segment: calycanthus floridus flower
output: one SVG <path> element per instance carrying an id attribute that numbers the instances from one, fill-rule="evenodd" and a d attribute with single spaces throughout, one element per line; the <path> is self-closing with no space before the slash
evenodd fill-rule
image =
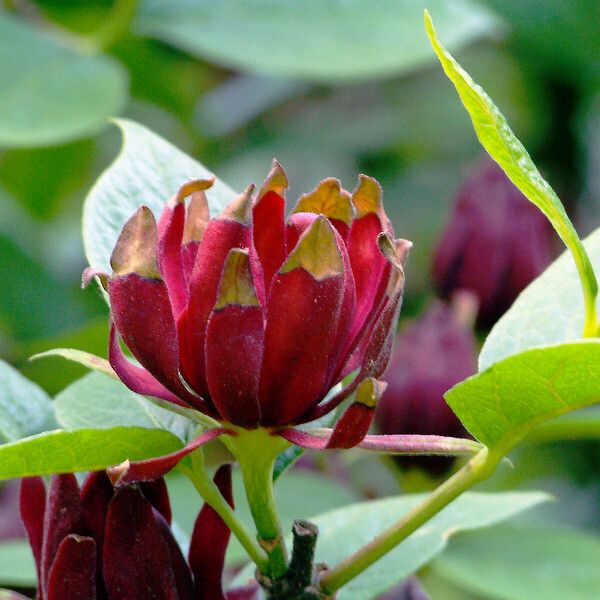
<path id="1" fill-rule="evenodd" d="M 157 223 L 151 209 L 142 205 L 124 226 L 111 257 L 112 274 L 105 278 L 111 306 L 110 364 L 130 390 L 200 411 L 218 423 L 176 454 L 118 468 L 111 476 L 121 482 L 154 477 L 173 467 L 184 455 L 220 434 L 235 435 L 261 427 L 296 444 L 314 447 L 351 447 L 362 441 L 370 425 L 376 402 L 386 385 L 378 380 L 388 363 L 403 290 L 403 264 L 411 244 L 394 238 L 392 226 L 383 209 L 381 187 L 375 179 L 362 175 L 353 194 L 344 190 L 337 179 L 325 179 L 311 192 L 300 197 L 290 217 L 286 221 L 284 192 L 288 184 L 283 168 L 276 161 L 258 194 L 251 185 L 217 216 L 210 218 L 205 191 L 212 186 L 213 180 L 187 181 L 166 205 Z M 329 436 L 317 439 L 293 428 L 329 413 L 354 393 L 354 400 Z M 332 387 L 354 372 L 354 377 L 346 387 L 325 399 Z M 120 348 L 119 335 L 140 365 L 130 362 Z"/>

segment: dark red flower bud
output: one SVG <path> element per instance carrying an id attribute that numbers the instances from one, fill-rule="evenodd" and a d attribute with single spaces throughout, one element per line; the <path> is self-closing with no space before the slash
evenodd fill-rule
<path id="1" fill-rule="evenodd" d="M 188 181 L 167 204 L 157 224 L 151 210 L 141 206 L 124 226 L 111 257 L 113 272 L 108 283 L 113 328 L 109 357 L 111 364 L 126 385 L 137 392 L 195 408 L 220 421 L 246 428 L 277 427 L 304 422 L 332 409 L 344 399 L 341 395 L 324 405 L 320 403 L 334 385 L 357 368 L 360 375 L 343 397 L 349 396 L 364 379 L 380 377 L 387 363 L 403 288 L 402 264 L 411 243 L 392 239 L 392 229 L 381 202 L 382 191 L 376 180 L 362 175 L 353 194 L 342 189 L 338 180 L 326 179 L 310 193 L 301 197 L 287 222 L 284 217 L 284 193 L 288 179 L 276 161 L 267 179 L 255 197 L 251 185 L 218 216 L 210 218 L 204 190 L 213 184 L 208 180 Z M 120 350 L 116 330 L 141 366 L 129 362 Z M 183 201 L 191 194 L 187 210 Z"/>
<path id="2" fill-rule="evenodd" d="M 455 290 L 468 289 L 477 295 L 480 305 L 478 323 L 483 326 L 490 326 L 508 309 L 521 291 L 548 266 L 553 257 L 553 235 L 551 226 L 539 209 L 526 199 L 507 177 L 497 164 L 487 157 L 477 167 L 458 193 L 454 211 L 435 252 L 433 264 L 433 278 L 438 291 L 446 298 Z"/>
<path id="3" fill-rule="evenodd" d="M 439 301 L 416 321 L 411 324 L 398 335 L 389 366 L 383 378 L 389 384 L 378 405 L 375 418 L 378 430 L 385 434 L 425 434 L 445 436 L 461 436 L 464 432 L 461 424 L 443 398 L 445 392 L 459 382 L 476 372 L 476 342 L 470 326 L 472 321 L 465 315 L 474 314 L 464 306 L 469 301 L 462 295 L 461 300 L 457 299 L 453 308 Z"/>

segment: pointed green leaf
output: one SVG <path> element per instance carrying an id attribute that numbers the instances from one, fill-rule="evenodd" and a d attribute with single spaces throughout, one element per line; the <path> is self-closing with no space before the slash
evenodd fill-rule
<path id="1" fill-rule="evenodd" d="M 101 175 L 86 198 L 83 217 L 83 233 L 85 250 L 90 266 L 102 271 L 110 272 L 109 259 L 123 225 L 141 204 L 149 206 L 158 217 L 170 197 L 178 191 L 179 187 L 189 179 L 198 178 L 208 178 L 212 175 L 208 169 L 145 127 L 129 120 L 117 120 L 117 124 L 123 132 L 124 140 L 121 152 L 113 164 Z M 210 208 L 213 215 L 221 211 L 237 194 L 225 184 L 217 179 L 214 186 L 206 192 Z"/>
<path id="2" fill-rule="evenodd" d="M 55 427 L 54 413 L 51 400 L 44 390 L 24 377 L 15 369 L 4 361 L 0 361 L 0 443 L 13 441 Z"/>
<path id="3" fill-rule="evenodd" d="M 445 399 L 470 433 L 484 444 L 501 454 L 505 454 L 536 426 L 552 418 L 600 401 L 600 341 L 587 340 L 578 342 L 532 349 L 510 357 L 494 364 L 491 368 L 460 383 L 446 393 Z"/>
<path id="4" fill-rule="evenodd" d="M 597 336 L 598 328 L 595 304 L 598 288 L 594 272 L 585 250 L 557 195 L 539 172 L 526 150 L 510 128 L 505 118 L 484 90 L 474 82 L 438 40 L 429 13 L 425 10 L 425 24 L 428 36 L 446 74 L 455 86 L 462 102 L 469 113 L 478 138 L 483 146 L 525 196 L 544 213 L 573 255 L 580 277 L 585 307 L 585 315 L 584 336 Z"/>
<path id="5" fill-rule="evenodd" d="M 179 450 L 182 446 L 181 441 L 171 433 L 161 430 L 132 427 L 115 427 L 108 429 L 83 429 L 71 431 L 56 430 L 27 438 L 0 446 L 0 480 L 30 476 L 59 473 L 100 470 L 127 460 L 141 460 L 159 456 Z"/>

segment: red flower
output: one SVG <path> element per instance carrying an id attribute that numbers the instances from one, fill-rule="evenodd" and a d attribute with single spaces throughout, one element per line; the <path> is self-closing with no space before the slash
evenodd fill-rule
<path id="1" fill-rule="evenodd" d="M 446 298 L 452 291 L 463 288 L 471 291 L 477 295 L 480 306 L 478 320 L 481 325 L 488 326 L 493 324 L 511 305 L 521 291 L 547 267 L 553 258 L 552 241 L 552 228 L 543 214 L 521 194 L 495 162 L 486 157 L 459 191 L 454 211 L 435 253 L 433 265 L 433 277 L 439 292 Z"/>
<path id="2" fill-rule="evenodd" d="M 149 208 L 141 206 L 124 226 L 111 258 L 113 272 L 108 281 L 112 326 L 109 362 L 130 390 L 196 409 L 227 426 L 250 429 L 261 427 L 275 429 L 310 421 L 334 409 L 362 383 L 380 376 L 387 365 L 403 287 L 402 264 L 411 243 L 394 239 L 391 225 L 383 210 L 380 185 L 373 179 L 362 175 L 354 193 L 343 190 L 336 179 L 324 179 L 313 192 L 302 196 L 287 221 L 284 216 L 284 192 L 288 180 L 276 160 L 262 188 L 254 197 L 251 185 L 219 215 L 210 219 L 204 191 L 213 181 L 203 180 L 187 182 L 166 205 L 157 225 Z M 332 387 L 355 370 L 358 374 L 346 389 L 326 402 L 322 402 Z M 120 350 L 119 335 L 142 367 L 130 363 Z M 184 199 L 192 195 L 186 210 Z"/>
<path id="3" fill-rule="evenodd" d="M 37 566 L 39 600 L 127 600 L 149 598 L 176 600 L 223 600 L 227 598 L 254 599 L 258 588 L 254 586 L 223 592 L 221 580 L 224 558 L 230 532 L 218 515 L 206 505 L 198 516 L 191 541 L 189 563 L 185 559 L 170 529 L 171 513 L 166 486 L 163 480 L 115 489 L 104 472 L 90 473 L 80 491 L 74 474 L 54 475 L 47 493 L 42 478 L 23 479 L 21 490 L 21 512 Z M 226 499 L 232 504 L 230 466 L 224 466 L 216 473 L 215 482 Z"/>

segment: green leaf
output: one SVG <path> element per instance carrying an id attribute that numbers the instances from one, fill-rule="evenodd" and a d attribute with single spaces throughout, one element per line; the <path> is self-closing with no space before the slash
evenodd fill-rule
<path id="1" fill-rule="evenodd" d="M 583 300 L 578 292 L 579 282 L 576 268 L 569 253 L 565 252 L 522 292 L 513 305 L 496 324 L 485 341 L 479 357 L 479 369 L 483 370 L 506 357 L 536 346 L 555 344 L 579 339 L 583 328 L 584 312 Z M 584 245 L 591 259 L 594 269 L 600 272 L 600 228 L 584 240 Z"/>
<path id="2" fill-rule="evenodd" d="M 127 75 L 117 62 L 105 56 L 88 54 L 78 51 L 72 44 L 33 28 L 4 12 L 0 12 L 0 121 L 0 146 L 28 147 L 63 142 L 94 133 L 105 127 L 108 117 L 119 112 L 125 103 L 127 94 Z"/>
<path id="3" fill-rule="evenodd" d="M 580 277 L 585 306 L 585 323 L 583 331 L 585 336 L 597 335 L 598 326 L 595 303 L 598 287 L 592 266 L 584 248 L 556 193 L 540 174 L 526 150 L 510 128 L 505 118 L 482 88 L 478 86 L 438 41 L 429 13 L 425 10 L 425 26 L 432 45 L 441 63 L 446 74 L 453 83 L 462 101 L 470 116 L 478 138 L 483 146 L 525 196 L 544 213 L 573 255 Z"/>
<path id="4" fill-rule="evenodd" d="M 568 412 L 600 401 L 600 341 L 587 340 L 578 342 L 532 349 L 510 357 L 495 364 L 489 369 L 460 383 L 446 393 L 445 399 L 470 433 L 484 444 L 500 453 L 505 454 L 536 426 L 552 418 Z"/>
<path id="5" fill-rule="evenodd" d="M 30 587 L 35 587 L 37 583 L 36 567 L 29 544 L 25 539 L 20 540 L 0 541 L 0 584 L 5 586 L 25 588 Z M 2 595 L 0 592 L 0 600 L 3 600 Z"/>
<path id="6" fill-rule="evenodd" d="M 600 587 L 600 538 L 585 532 L 554 528 L 505 524 L 479 532 L 461 534 L 451 541 L 447 550 L 432 565 L 433 572 L 473 593 L 481 593 L 486 598 L 497 598 L 501 600 L 530 600 L 537 597 L 547 600 L 597 600 Z"/>
<path id="7" fill-rule="evenodd" d="M 4 361 L 0 361 L 0 443 L 14 441 L 55 426 L 54 415 L 51 400 L 44 390 L 24 377 L 15 369 Z"/>
<path id="8" fill-rule="evenodd" d="M 108 429 L 83 429 L 72 431 L 58 430 L 30 437 L 0 446 L 0 480 L 21 477 L 59 473 L 100 470 L 127 460 L 141 460 L 171 453 L 180 449 L 183 445 L 178 438 L 166 431 L 136 427 L 116 427 Z"/>
<path id="9" fill-rule="evenodd" d="M 294 519 L 353 503 L 358 499 L 349 488 L 323 475 L 300 470 L 295 470 L 287 473 L 275 487 L 275 500 L 284 528 L 289 529 Z M 202 503 L 195 489 L 186 477 L 175 473 L 168 478 L 169 491 L 175 519 L 187 534 L 191 534 L 194 522 Z M 235 469 L 233 473 L 234 496 L 236 505 L 236 514 L 249 530 L 254 530 L 255 526 L 248 508 L 239 469 Z M 247 555 L 238 542 L 232 537 L 228 551 L 228 560 L 233 563 L 247 562 Z"/>
<path id="10" fill-rule="evenodd" d="M 91 266 L 102 271 L 110 272 L 109 261 L 114 245 L 124 223 L 142 203 L 149 206 L 156 215 L 160 214 L 166 202 L 187 179 L 194 178 L 207 178 L 212 174 L 202 165 L 141 125 L 127 120 L 118 120 L 117 124 L 123 132 L 124 140 L 121 152 L 115 161 L 100 177 L 86 198 L 83 219 L 83 233 L 86 255 Z M 211 210 L 214 215 L 235 197 L 235 192 L 218 179 L 212 188 L 206 192 Z"/>
<path id="11" fill-rule="evenodd" d="M 196 425 L 184 417 L 154 405 L 144 397 L 131 391 L 122 383 L 99 373 L 89 373 L 69 386 L 57 395 L 54 402 L 57 420 L 65 429 L 105 429 L 122 426 L 165 430 L 171 432 L 183 441 L 187 440 Z"/>
<path id="12" fill-rule="evenodd" d="M 400 545 L 342 588 L 340 598 L 344 600 L 369 600 L 377 597 L 397 583 L 426 564 L 446 547 L 449 538 L 460 531 L 481 528 L 497 523 L 546 500 L 548 496 L 540 492 L 518 493 L 479 493 L 467 492 L 435 516 L 423 527 L 411 535 Z M 316 559 L 332 566 L 370 541 L 372 537 L 406 513 L 423 499 L 424 495 L 405 495 L 403 496 L 358 503 L 331 511 L 309 519 L 319 527 L 319 536 L 317 544 Z"/>
<path id="13" fill-rule="evenodd" d="M 452 47 L 459 47 L 477 38 L 495 31 L 497 22 L 490 12 L 470 0 L 455 0 L 451 3 L 440 0 L 380 0 L 375 11 L 370 0 L 357 0 L 341 3 L 334 0 L 306 0 L 300 3 L 265 0 L 197 3 L 187 0 L 151 0 L 142 4 L 135 28 L 138 33 L 163 40 L 195 55 L 229 68 L 261 74 L 305 79 L 329 84 L 354 79 L 369 79 L 408 72 L 432 61 L 426 42 L 419 33 L 422 10 L 427 5 L 437 14 Z"/>

